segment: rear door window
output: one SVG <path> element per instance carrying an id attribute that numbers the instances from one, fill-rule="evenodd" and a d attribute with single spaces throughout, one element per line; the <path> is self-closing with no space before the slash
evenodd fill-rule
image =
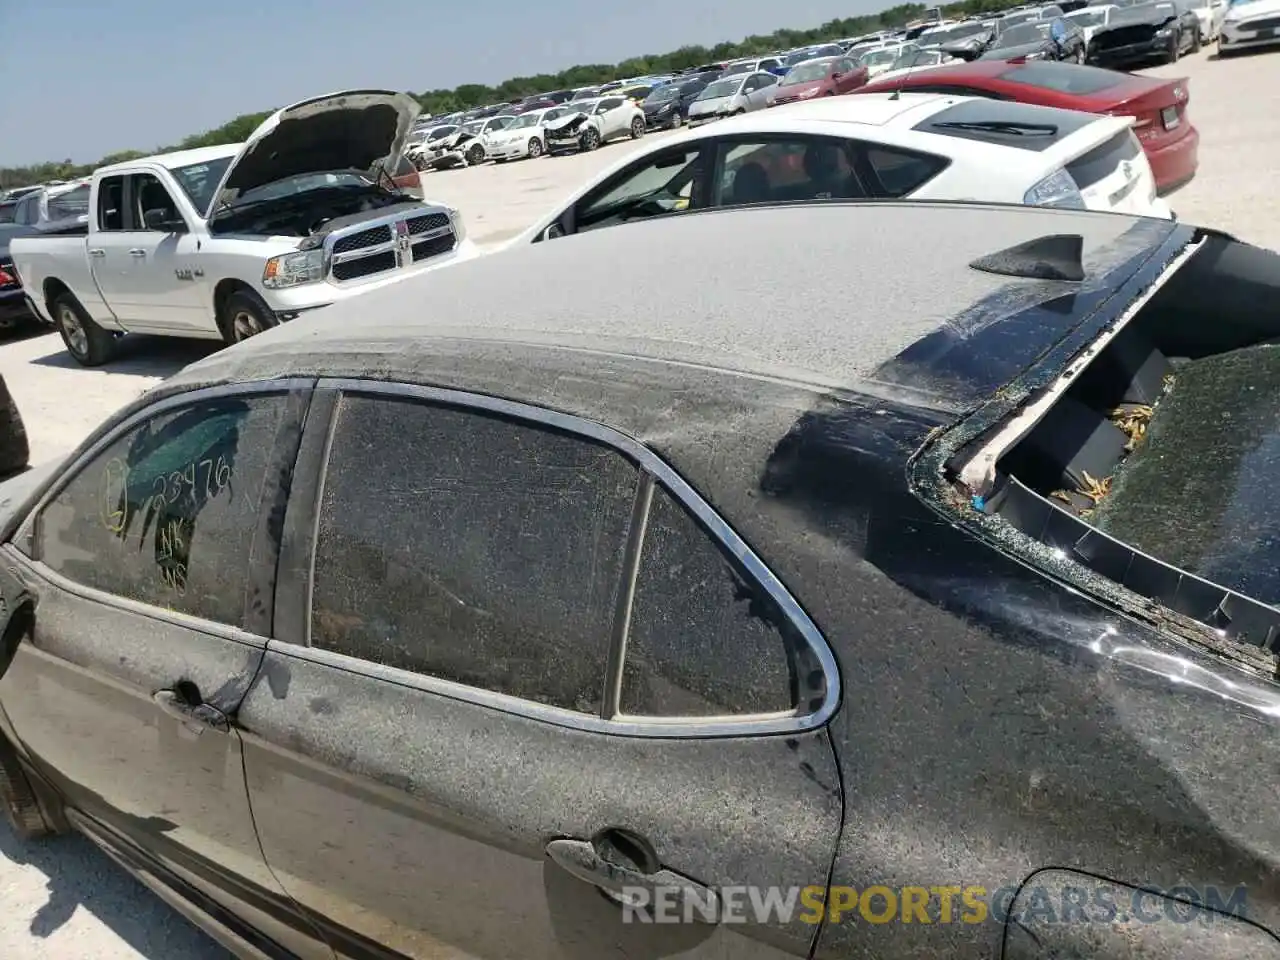
<path id="1" fill-rule="evenodd" d="M 585 439 L 536 426 L 406 398 L 350 395 L 341 400 L 321 500 L 311 614 L 311 642 L 314 647 L 438 679 L 582 713 L 598 713 L 602 706 L 604 672 L 638 476 L 637 468 L 618 453 Z"/>
<path id="2" fill-rule="evenodd" d="M 99 231 L 121 231 L 125 230 L 124 205 L 124 194 L 125 176 L 110 176 L 101 179 L 98 186 L 97 218 Z"/>
<path id="3" fill-rule="evenodd" d="M 738 206 L 747 204 L 825 199 L 861 199 L 869 195 L 856 169 L 853 142 L 843 139 L 797 135 L 783 135 L 769 138 L 724 140 L 719 143 L 720 173 L 712 201 L 712 206 Z"/>

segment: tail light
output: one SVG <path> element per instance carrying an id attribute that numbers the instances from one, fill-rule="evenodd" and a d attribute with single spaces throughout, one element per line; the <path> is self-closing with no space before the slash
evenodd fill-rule
<path id="1" fill-rule="evenodd" d="M 0 287 L 5 287 L 13 285 L 20 285 L 20 281 L 18 277 L 16 269 L 12 267 L 0 266 Z"/>

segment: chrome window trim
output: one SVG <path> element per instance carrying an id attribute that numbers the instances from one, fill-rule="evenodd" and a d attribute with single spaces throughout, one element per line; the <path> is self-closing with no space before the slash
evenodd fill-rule
<path id="1" fill-rule="evenodd" d="M 14 550 L 31 566 L 33 574 L 45 579 L 50 585 L 86 600 L 101 603 L 129 613 L 167 622 L 176 626 L 260 647 L 264 646 L 268 638 L 225 624 L 110 593 L 70 579 L 44 563 L 40 548 L 39 518 L 50 503 L 108 447 L 142 422 L 171 411 L 209 400 L 270 395 L 288 396 L 291 391 L 313 381 L 313 377 L 292 377 L 246 384 L 226 384 L 186 391 L 166 397 L 139 409 L 113 425 L 85 450 L 66 462 L 15 532 L 14 536 L 6 546 Z M 13 545 L 29 531 L 31 538 L 31 556 L 26 556 Z"/>
<path id="2" fill-rule="evenodd" d="M 640 469 L 633 519 L 639 510 L 647 517 L 653 490 L 659 484 L 701 522 L 707 533 L 739 561 L 749 577 L 766 590 L 811 650 L 825 676 L 825 695 L 817 710 L 802 714 L 803 703 L 793 710 L 773 713 L 715 716 L 636 716 L 615 712 L 621 683 L 627 625 L 615 625 L 606 662 L 604 701 L 601 716 L 581 713 L 372 662 L 311 646 L 312 604 L 308 602 L 303 646 L 273 639 L 268 646 L 271 651 L 416 690 L 571 729 L 632 737 L 680 739 L 792 734 L 824 727 L 838 708 L 841 695 L 840 673 L 835 657 L 815 623 L 761 559 L 680 475 L 642 443 L 602 423 L 530 404 L 456 390 L 354 378 L 324 378 L 315 388 L 352 396 L 405 399 L 504 416 L 534 426 L 548 427 L 598 442 L 623 455 Z M 627 546 L 628 577 L 617 606 L 629 609 L 638 573 L 644 528 L 630 530 Z M 312 571 L 307 588 L 309 598 L 314 582 L 314 567 L 330 446 L 328 442 L 312 520 Z M 339 418 L 336 410 L 330 426 L 330 444 Z"/>

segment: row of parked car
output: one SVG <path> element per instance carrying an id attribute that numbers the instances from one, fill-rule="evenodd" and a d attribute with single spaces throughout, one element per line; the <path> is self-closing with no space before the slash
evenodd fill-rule
<path id="1" fill-rule="evenodd" d="M 0 486 L 0 806 L 24 842 L 75 830 L 242 960 L 598 960 L 616 957 L 711 960 L 1274 959 L 1280 946 L 1280 836 L 1269 801 L 1280 778 L 1280 576 L 1269 481 L 1280 377 L 1280 258 L 1218 232 L 1168 220 L 1067 209 L 1110 164 L 1071 156 L 1097 134 L 1137 150 L 1125 119 L 941 94 L 828 98 L 724 120 L 662 143 L 662 193 L 590 192 L 537 240 L 329 306 L 200 361 L 113 414 L 74 454 Z M 296 112 L 285 138 L 263 133 L 255 160 L 209 176 L 217 155 L 156 158 L 94 174 L 94 249 L 141 222 L 173 247 L 197 232 L 155 216 L 153 181 L 230 204 L 199 228 L 202 243 L 247 242 L 249 226 L 318 223 L 337 194 L 383 206 L 305 232 L 263 277 L 335 293 L 353 288 L 327 268 L 399 252 L 424 212 L 353 181 L 300 183 L 290 143 L 376 135 L 396 101 L 359 92 Z M 961 168 L 1031 172 L 1043 153 L 1065 165 L 1028 205 L 834 202 L 861 187 L 911 198 Z M 848 104 L 875 105 L 899 147 L 877 145 L 839 115 Z M 214 297 L 223 280 L 187 247 L 187 308 Z M 619 225 L 651 210 L 678 213 L 720 204 L 734 208 Z M 1079 71 L 1079 65 L 1028 62 L 1005 69 Z"/>
<path id="2" fill-rule="evenodd" d="M 422 120 L 409 141 L 407 154 L 419 169 L 442 169 L 594 149 L 616 138 L 639 139 L 646 131 L 699 123 L 811 98 L 885 89 L 885 83 L 904 89 L 947 82 L 960 85 L 969 95 L 980 91 L 968 79 L 994 76 L 986 64 L 1046 60 L 1121 68 L 1177 58 L 1223 35 L 1228 0 L 1120 0 L 1068 10 L 1072 3 L 1017 8 L 999 15 L 954 22 L 938 21 L 912 29 L 871 35 L 755 58 L 703 66 L 684 74 L 627 78 L 599 87 L 555 91 L 458 115 Z M 1267 4 L 1273 0 L 1236 0 L 1236 16 L 1252 4 Z M 1003 93 L 987 86 L 980 94 L 994 97 Z M 1090 90 L 1068 87 L 1065 94 L 1088 94 Z M 1080 85 L 1098 85 L 1081 77 Z M 1162 106 L 1175 107 L 1177 98 Z"/>

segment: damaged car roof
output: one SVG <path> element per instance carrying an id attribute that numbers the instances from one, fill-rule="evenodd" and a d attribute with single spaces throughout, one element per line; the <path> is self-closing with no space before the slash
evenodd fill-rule
<path id="1" fill-rule="evenodd" d="M 518 355 L 518 364 L 538 366 L 539 346 L 706 368 L 836 390 L 865 390 L 912 345 L 924 342 L 939 359 L 969 341 L 989 355 L 991 325 L 1050 300 L 1075 297 L 1083 285 L 1003 276 L 970 268 L 971 260 L 1046 235 L 1079 234 L 1088 283 L 1151 248 L 1173 229 L 1168 221 L 1020 206 L 966 204 L 830 203 L 716 210 L 603 229 L 494 253 L 407 283 L 394 284 L 310 314 L 187 367 L 171 384 L 238 381 L 314 373 L 423 382 L 424 361 L 449 341 L 448 353 Z M 953 374 L 983 382 L 1007 375 L 998 363 L 981 362 L 989 377 Z M 913 384 L 900 372 L 885 377 L 897 385 L 932 392 L 929 383 Z M 1050 333 L 1032 329 L 1032 360 Z M 936 401 L 947 407 L 952 394 L 935 389 Z"/>

